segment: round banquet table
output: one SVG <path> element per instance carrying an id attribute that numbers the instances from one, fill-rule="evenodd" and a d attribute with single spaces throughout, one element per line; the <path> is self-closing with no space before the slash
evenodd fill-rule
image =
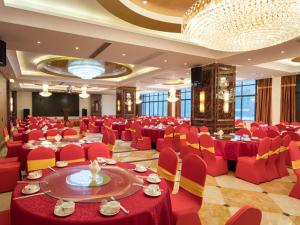
<path id="1" fill-rule="evenodd" d="M 257 140 L 245 141 L 233 141 L 229 139 L 228 140 L 224 139 L 215 139 L 214 141 L 214 145 L 216 153 L 216 155 L 223 156 L 225 160 L 230 160 L 237 161 L 238 157 L 247 156 L 253 156 L 257 155 L 259 142 Z"/>
<path id="2" fill-rule="evenodd" d="M 165 129 L 151 128 L 142 128 L 142 135 L 148 137 L 152 138 L 151 139 L 151 142 L 155 145 L 158 138 L 162 138 L 164 137 Z"/>
<path id="3" fill-rule="evenodd" d="M 74 213 L 66 218 L 58 217 L 53 214 L 55 204 L 57 200 L 47 194 L 20 199 L 14 199 L 14 198 L 22 195 L 21 190 L 27 184 L 18 184 L 12 194 L 11 214 L 12 216 L 12 225 L 69 225 L 67 224 L 74 225 L 121 225 L 171 225 L 173 222 L 171 206 L 170 195 L 166 182 L 163 180 L 159 185 L 161 189 L 163 189 L 161 196 L 155 198 L 146 196 L 143 192 L 143 189 L 139 189 L 137 192 L 130 196 L 120 199 L 121 204 L 130 212 L 128 215 L 121 211 L 116 215 L 111 217 L 104 216 L 99 213 L 99 209 L 100 203 L 76 203 L 76 208 Z M 117 166 L 127 169 L 132 169 L 135 165 L 124 163 L 118 163 Z M 43 171 L 43 177 L 44 177 L 53 172 L 47 169 Z M 140 174 L 144 176 L 149 174 L 152 172 L 148 170 L 147 172 Z M 147 181 L 144 181 L 146 186 Z"/>
<path id="4" fill-rule="evenodd" d="M 123 122 L 122 124 L 120 123 L 121 124 L 116 123 L 112 123 L 112 128 L 113 130 L 117 130 L 118 132 L 118 136 L 119 138 L 123 130 L 124 132 L 125 129 L 125 125 Z"/>

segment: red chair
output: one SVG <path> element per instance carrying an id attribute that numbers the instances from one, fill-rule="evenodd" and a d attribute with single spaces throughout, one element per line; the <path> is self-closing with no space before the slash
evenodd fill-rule
<path id="1" fill-rule="evenodd" d="M 4 192 L 8 192 L 13 190 L 17 183 L 17 182 L 20 178 L 20 164 L 17 160 L 17 158 L 13 157 L 15 158 L 6 158 L 5 160 L 1 160 L 0 163 L 0 181 L 1 179 L 0 188 L 0 193 Z"/>
<path id="2" fill-rule="evenodd" d="M 168 147 L 162 149 L 159 155 L 158 163 L 157 172 L 159 176 L 164 178 L 165 179 L 170 190 L 172 192 L 174 185 L 176 177 L 177 167 L 178 163 L 178 159 L 176 153 L 172 148 Z"/>
<path id="3" fill-rule="evenodd" d="M 199 133 L 189 132 L 187 134 L 187 138 L 186 143 L 187 147 L 186 145 L 180 152 L 179 158 L 184 158 L 186 155 L 191 154 L 195 154 L 200 156 L 201 158 L 202 156 L 199 143 L 198 134 Z"/>
<path id="4" fill-rule="evenodd" d="M 292 141 L 295 141 L 298 146 L 300 147 L 300 135 L 298 133 L 292 132 L 284 132 L 283 136 L 289 135 L 290 136 Z"/>
<path id="5" fill-rule="evenodd" d="M 39 148 L 30 151 L 27 156 L 27 171 L 32 171 L 44 169 L 48 168 L 48 166 L 52 167 L 55 166 L 56 159 L 55 157 L 55 153 L 51 148 L 41 147 L 37 147 Z"/>
<path id="6" fill-rule="evenodd" d="M 46 135 L 47 140 L 53 140 L 54 139 L 56 135 L 61 135 L 61 131 L 57 129 L 49 129 L 51 130 L 47 130 Z"/>
<path id="7" fill-rule="evenodd" d="M 269 129 L 277 132 L 280 133 L 279 128 L 276 126 L 271 126 Z"/>
<path id="8" fill-rule="evenodd" d="M 268 182 L 272 180 L 280 177 L 278 172 L 276 163 L 279 158 L 279 154 L 281 149 L 281 142 L 282 144 L 281 136 L 280 138 L 279 136 L 271 140 L 271 146 L 269 152 L 269 154 L 266 165 L 267 175 Z"/>
<path id="9" fill-rule="evenodd" d="M 267 136 L 270 138 L 274 138 L 278 136 L 280 136 L 279 132 L 274 130 L 275 129 L 270 129 L 266 131 Z M 275 127 L 277 128 L 276 125 Z"/>
<path id="10" fill-rule="evenodd" d="M 85 137 L 86 135 L 87 129 L 87 125 L 85 123 L 81 122 L 80 125 L 80 133 L 82 137 Z"/>
<path id="11" fill-rule="evenodd" d="M 262 139 L 268 136 L 266 132 L 267 131 L 265 131 L 261 128 L 260 128 L 256 130 L 252 133 L 253 138 L 254 137 L 256 137 Z"/>
<path id="12" fill-rule="evenodd" d="M 290 125 L 289 122 L 284 121 L 280 123 L 281 125 L 285 126 L 285 127 Z"/>
<path id="13" fill-rule="evenodd" d="M 181 173 L 179 190 L 177 194 L 171 195 L 172 211 L 174 219 L 176 225 L 201 225 L 201 222 L 198 213 L 202 205 L 203 192 L 206 178 L 206 165 L 204 161 L 199 156 L 191 154 L 185 157 L 182 162 L 182 168 Z"/>
<path id="14" fill-rule="evenodd" d="M 181 150 L 187 146 L 186 141 L 186 136 L 188 132 L 188 128 L 187 128 L 183 126 L 177 126 L 175 129 L 174 134 L 174 138 L 173 147 L 176 152 L 180 152 Z"/>
<path id="15" fill-rule="evenodd" d="M 74 139 L 79 138 L 76 130 L 75 130 L 71 128 L 68 128 L 64 130 L 63 133 L 63 137 L 66 139 L 71 139 L 76 138 Z"/>
<path id="16" fill-rule="evenodd" d="M 290 162 L 290 159 L 288 151 L 288 147 L 291 140 L 290 136 L 287 135 L 282 138 L 281 149 L 280 147 L 279 157 L 277 161 L 276 160 L 276 165 L 278 173 L 279 173 L 279 177 L 289 176 L 287 175 L 289 175 L 287 170 L 286 165 L 287 157 Z"/>
<path id="17" fill-rule="evenodd" d="M 64 128 L 64 124 L 62 123 L 56 123 L 53 127 L 53 128 L 62 129 Z"/>
<path id="18" fill-rule="evenodd" d="M 121 133 L 121 140 L 126 141 L 130 141 L 132 140 L 131 131 L 131 124 L 130 122 L 125 125 L 125 131 L 124 129 Z"/>
<path id="19" fill-rule="evenodd" d="M 103 132 L 102 141 L 102 143 L 106 144 L 107 146 L 108 142 L 108 131 L 106 128 Z"/>
<path id="20" fill-rule="evenodd" d="M 151 138 L 149 137 L 142 136 L 141 126 L 140 125 L 136 125 L 136 140 L 137 138 L 136 148 L 139 150 L 148 150 L 152 149 L 151 144 Z"/>
<path id="21" fill-rule="evenodd" d="M 4 127 L 3 130 L 3 134 L 5 142 L 7 149 L 7 156 L 5 157 L 20 157 L 20 155 L 22 152 L 22 142 L 20 141 L 11 141 L 9 140 L 9 136 L 8 131 L 6 127 Z"/>
<path id="22" fill-rule="evenodd" d="M 194 132 L 194 133 L 198 134 L 198 128 L 197 127 L 191 126 L 189 129 L 190 132 Z"/>
<path id="23" fill-rule="evenodd" d="M 291 162 L 290 155 L 288 151 L 289 148 L 288 147 L 290 143 L 292 140 L 290 136 L 289 135 L 285 135 L 284 137 L 283 135 L 282 142 L 282 147 L 281 152 L 285 153 L 285 164 L 289 166 L 291 166 Z"/>
<path id="24" fill-rule="evenodd" d="M 293 127 L 300 127 L 300 123 L 298 122 L 292 122 L 290 125 Z"/>
<path id="25" fill-rule="evenodd" d="M 31 130 L 28 134 L 28 140 L 39 140 L 41 138 L 45 138 L 44 133 L 40 130 Z"/>
<path id="26" fill-rule="evenodd" d="M 164 135 L 164 138 L 158 138 L 156 142 L 156 150 L 161 151 L 163 148 L 168 147 L 173 148 L 174 134 L 174 128 L 171 126 L 167 126 L 169 127 L 166 127 Z"/>
<path id="27" fill-rule="evenodd" d="M 85 153 L 83 149 L 79 146 L 74 144 L 70 144 L 65 146 L 60 150 L 59 157 L 59 159 L 62 161 L 66 161 L 70 163 L 83 162 L 85 161 Z"/>
<path id="28" fill-rule="evenodd" d="M 204 134 L 200 136 L 200 147 L 203 158 L 207 165 L 207 173 L 212 176 L 217 176 L 221 175 L 226 174 L 228 173 L 228 169 L 227 162 L 223 157 L 224 156 L 219 156 L 215 155 L 214 141 L 213 140 L 211 136 L 206 134 Z"/>
<path id="29" fill-rule="evenodd" d="M 239 157 L 238 160 L 236 168 L 235 176 L 242 179 L 252 183 L 257 184 L 267 181 L 267 176 L 266 163 L 268 158 L 269 152 L 269 150 L 271 146 L 271 141 L 268 137 L 261 140 L 260 139 L 257 155 L 252 157 Z"/>
<path id="30" fill-rule="evenodd" d="M 260 225 L 261 223 L 262 216 L 262 212 L 258 209 L 251 206 L 245 206 L 241 208 L 227 221 L 225 225 Z"/>
<path id="31" fill-rule="evenodd" d="M 114 149 L 115 149 L 115 143 L 116 139 L 115 132 L 113 130 L 109 130 L 108 133 L 108 143 L 107 145 L 110 151 L 110 158 L 112 157 Z"/>
<path id="32" fill-rule="evenodd" d="M 6 210 L 4 211 L 0 211 L 0 217 L 1 225 L 11 225 L 11 219 L 10 210 Z"/>
<path id="33" fill-rule="evenodd" d="M 244 123 L 241 119 L 237 119 L 235 122 L 235 128 L 244 128 Z"/>
<path id="34" fill-rule="evenodd" d="M 293 188 L 289 194 L 290 197 L 294 197 L 295 198 L 300 199 L 300 151 L 298 146 L 293 140 L 289 145 L 289 151 L 292 164 L 292 167 L 297 178 L 296 184 L 295 184 Z"/>
<path id="35" fill-rule="evenodd" d="M 137 123 L 132 123 L 131 126 L 131 138 L 132 136 L 131 145 L 129 145 L 133 148 L 136 148 L 137 144 L 136 128 Z"/>
<path id="36" fill-rule="evenodd" d="M 210 135 L 208 127 L 204 126 L 201 126 L 200 129 L 200 134 L 206 134 Z"/>
<path id="37" fill-rule="evenodd" d="M 247 136 L 251 137 L 251 133 L 248 129 L 244 128 L 240 129 L 234 133 L 237 135 L 240 136 L 248 135 Z"/>
<path id="38" fill-rule="evenodd" d="M 33 123 L 35 124 L 30 124 L 28 128 L 28 129 L 32 130 L 35 129 L 39 129 L 41 128 L 37 125 L 39 124 Z"/>
<path id="39" fill-rule="evenodd" d="M 66 123 L 66 126 L 69 128 L 73 128 L 74 124 L 72 121 L 68 120 Z"/>
<path id="40" fill-rule="evenodd" d="M 286 130 L 286 127 L 285 126 L 281 124 L 276 124 L 278 125 L 274 125 L 278 128 L 279 132 L 282 132 Z"/>
<path id="41" fill-rule="evenodd" d="M 99 133 L 100 131 L 99 132 L 99 127 L 95 125 L 95 124 L 90 122 L 88 126 L 89 132 L 92 133 Z"/>
<path id="42" fill-rule="evenodd" d="M 102 143 L 94 143 L 88 148 L 87 153 L 87 159 L 90 160 L 94 160 L 98 157 L 110 158 L 111 156 L 110 150 L 107 145 L 106 145 Z"/>
<path id="43" fill-rule="evenodd" d="M 13 141 L 22 141 L 23 135 L 22 133 L 16 132 L 14 130 L 14 126 L 12 121 L 10 121 L 10 126 L 11 134 L 13 138 Z"/>

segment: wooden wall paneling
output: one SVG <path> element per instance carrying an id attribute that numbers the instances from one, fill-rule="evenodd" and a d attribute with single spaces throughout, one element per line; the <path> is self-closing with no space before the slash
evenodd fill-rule
<path id="1" fill-rule="evenodd" d="M 102 116 L 102 95 L 96 94 L 92 94 L 91 97 L 91 115 L 94 116 Z"/>
<path id="2" fill-rule="evenodd" d="M 136 91 L 136 87 L 118 87 L 116 90 L 116 116 L 118 117 L 122 117 L 128 119 L 129 119 L 135 116 L 136 114 L 136 105 L 135 101 Z M 127 98 L 128 94 L 129 95 L 132 102 L 131 108 L 126 104 Z"/>

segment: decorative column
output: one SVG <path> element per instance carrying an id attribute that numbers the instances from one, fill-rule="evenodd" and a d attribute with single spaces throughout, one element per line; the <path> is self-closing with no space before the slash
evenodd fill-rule
<path id="1" fill-rule="evenodd" d="M 102 98 L 102 95 L 96 94 L 91 94 L 91 115 L 94 116 L 102 116 L 102 100 L 101 102 Z"/>
<path id="2" fill-rule="evenodd" d="M 136 114 L 136 102 L 135 104 L 136 88 L 134 87 L 120 87 L 116 89 L 116 116 L 118 117 L 122 117 L 126 119 L 129 119 L 135 116 Z"/>
<path id="3" fill-rule="evenodd" d="M 204 66 L 192 68 L 192 109 L 191 122 L 193 126 L 207 126 L 212 133 L 222 129 L 226 133 L 234 132 L 235 110 L 235 92 L 236 70 L 234 66 L 219 64 L 212 64 Z"/>

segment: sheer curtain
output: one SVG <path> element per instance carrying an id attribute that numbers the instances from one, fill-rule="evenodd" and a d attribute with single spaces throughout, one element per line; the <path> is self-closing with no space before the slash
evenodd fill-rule
<path id="1" fill-rule="evenodd" d="M 256 120 L 258 121 L 262 121 L 270 125 L 272 121 L 271 120 L 271 111 L 272 91 L 272 80 L 270 77 L 269 79 L 265 79 L 257 80 L 257 87 L 256 106 Z"/>
<path id="2" fill-rule="evenodd" d="M 295 122 L 296 120 L 296 75 L 292 75 L 294 76 L 287 76 L 281 77 L 281 112 L 280 117 L 281 121 L 291 122 Z"/>

